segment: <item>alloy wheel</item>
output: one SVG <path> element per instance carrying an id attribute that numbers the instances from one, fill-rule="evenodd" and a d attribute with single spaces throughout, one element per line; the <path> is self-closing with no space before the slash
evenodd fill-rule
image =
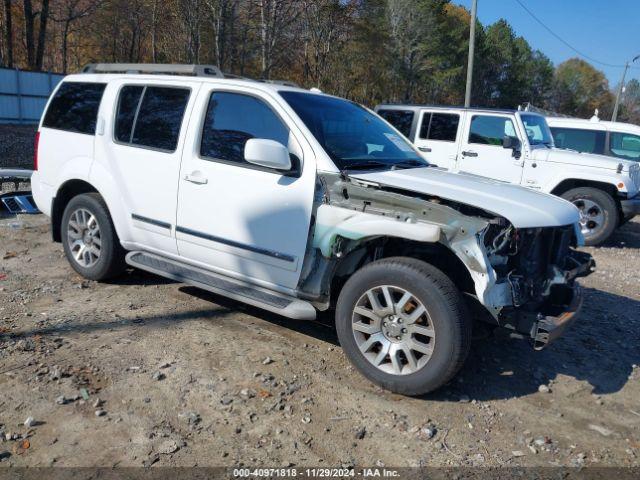
<path id="1" fill-rule="evenodd" d="M 100 233 L 100 227 L 96 218 L 88 209 L 80 208 L 73 212 L 69 218 L 67 229 L 67 235 L 69 247 L 73 258 L 80 265 L 85 268 L 89 268 L 95 265 L 99 260 L 101 253 L 102 241 Z"/>
<path id="2" fill-rule="evenodd" d="M 427 309 L 417 297 L 405 289 L 388 285 L 382 285 L 367 290 L 356 303 L 352 316 L 352 331 L 358 347 L 365 358 L 380 371 L 395 375 L 405 375 L 417 372 L 425 366 L 433 354 L 436 333 Z"/>

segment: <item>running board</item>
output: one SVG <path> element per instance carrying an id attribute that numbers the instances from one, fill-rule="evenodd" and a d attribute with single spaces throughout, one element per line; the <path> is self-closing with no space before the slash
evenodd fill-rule
<path id="1" fill-rule="evenodd" d="M 296 298 L 280 294 L 193 266 L 146 252 L 134 251 L 127 254 L 126 261 L 131 266 L 200 288 L 236 300 L 282 315 L 289 318 L 304 320 L 312 320 L 316 318 L 316 310 L 309 302 Z"/>

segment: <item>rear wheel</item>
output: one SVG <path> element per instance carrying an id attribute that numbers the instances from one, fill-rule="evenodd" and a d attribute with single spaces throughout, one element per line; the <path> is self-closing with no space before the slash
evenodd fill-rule
<path id="1" fill-rule="evenodd" d="M 586 245 L 593 246 L 599 245 L 605 242 L 613 233 L 619 223 L 619 213 L 614 199 L 606 192 L 597 188 L 587 187 L 579 187 L 568 191 L 561 195 L 563 198 L 573 203 L 580 211 L 580 224 Z"/>
<path id="2" fill-rule="evenodd" d="M 451 379 L 461 367 L 469 351 L 471 335 L 471 325 L 462 296 L 448 277 L 434 267 L 424 262 L 408 258 L 399 257 L 373 262 L 352 275 L 341 291 L 336 310 L 336 327 L 339 339 L 345 353 L 362 374 L 373 382 L 389 390 L 406 395 L 419 395 L 435 390 Z"/>
<path id="3" fill-rule="evenodd" d="M 105 280 L 119 275 L 125 268 L 124 256 L 125 252 L 121 246 L 107 208 L 101 196 L 96 193 L 85 193 L 71 199 L 65 209 L 62 219 L 61 230 L 63 247 L 68 260 L 73 268 L 83 277 L 93 280 Z"/>

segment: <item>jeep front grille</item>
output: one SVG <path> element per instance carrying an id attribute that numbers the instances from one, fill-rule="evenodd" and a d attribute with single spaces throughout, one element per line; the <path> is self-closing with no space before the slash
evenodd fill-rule
<path id="1" fill-rule="evenodd" d="M 635 186 L 635 190 L 640 189 L 640 164 L 636 163 L 630 167 L 630 171 L 629 174 L 632 181 Z"/>

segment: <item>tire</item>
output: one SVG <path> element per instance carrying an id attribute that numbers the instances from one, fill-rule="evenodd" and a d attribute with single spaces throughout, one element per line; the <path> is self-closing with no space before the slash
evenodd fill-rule
<path id="1" fill-rule="evenodd" d="M 585 245 L 592 246 L 601 245 L 609 239 L 619 224 L 619 213 L 615 200 L 606 192 L 597 188 L 585 187 L 579 187 L 568 191 L 561 195 L 564 199 L 569 201 L 578 207 L 581 212 L 581 226 L 585 241 Z"/>
<path id="2" fill-rule="evenodd" d="M 61 224 L 61 234 L 64 251 L 67 258 L 73 269 L 87 279 L 99 281 L 106 280 L 117 276 L 123 272 L 126 267 L 124 259 L 126 253 L 120 243 L 107 207 L 99 193 L 86 193 L 73 197 L 69 202 L 64 211 Z"/>
<path id="3" fill-rule="evenodd" d="M 472 332 L 472 322 L 467 312 L 463 297 L 451 280 L 438 269 L 422 261 L 403 257 L 395 257 L 370 263 L 351 276 L 344 286 L 338 298 L 336 312 L 336 329 L 340 343 L 346 355 L 354 365 L 367 379 L 384 388 L 400 394 L 414 396 L 434 391 L 449 381 L 461 368 L 469 352 Z M 388 312 L 383 312 L 388 305 L 384 287 L 395 306 L 394 310 L 397 315 L 387 316 Z M 368 291 L 378 300 L 379 314 L 375 314 Z M 419 314 L 419 303 L 426 309 L 426 313 L 419 316 L 415 323 L 411 323 L 411 317 Z M 414 362 L 409 361 L 406 351 L 407 346 L 411 351 Z M 402 304 L 405 295 L 412 295 L 411 299 Z M 417 342 L 421 350 L 411 350 Z M 390 355 L 395 349 L 395 364 Z M 386 348 L 384 340 L 390 345 L 385 354 Z M 428 331 L 432 336 L 423 335 Z"/>

